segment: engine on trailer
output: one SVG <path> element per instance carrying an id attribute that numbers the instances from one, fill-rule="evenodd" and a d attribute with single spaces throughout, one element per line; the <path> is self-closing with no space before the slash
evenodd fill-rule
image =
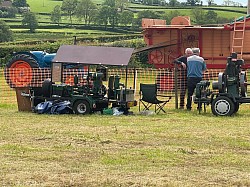
<path id="1" fill-rule="evenodd" d="M 244 103 L 250 103 L 250 98 L 247 98 L 247 87 L 246 72 L 241 70 L 241 66 L 245 64 L 243 59 L 237 59 L 237 53 L 232 53 L 232 55 L 227 58 L 227 64 L 224 72 L 220 72 L 218 76 L 218 81 L 213 81 L 212 88 L 213 92 L 209 89 L 210 83 L 207 81 L 202 81 L 197 84 L 196 88 L 195 103 L 200 104 L 211 104 L 211 108 L 214 115 L 229 116 L 237 112 L 239 108 L 239 104 Z"/>
<path id="2" fill-rule="evenodd" d="M 204 111 L 206 109 L 205 105 L 208 105 L 209 104 L 211 99 L 209 97 L 212 93 L 212 92 L 209 87 L 210 86 L 210 82 L 205 80 L 206 81 L 201 81 L 198 83 L 197 83 L 195 92 L 195 96 L 194 103 L 198 104 L 199 113 L 201 110 L 202 104 L 204 104 Z"/>
<path id="3" fill-rule="evenodd" d="M 105 96 L 107 92 L 107 89 L 104 84 L 103 86 L 103 81 L 107 81 L 108 73 L 107 67 L 103 66 L 99 66 L 96 68 L 96 72 L 92 73 L 89 73 L 89 75 L 88 79 L 91 79 L 93 81 L 93 85 L 91 90 L 90 88 L 90 93 L 91 93 L 95 96 Z"/>
<path id="4" fill-rule="evenodd" d="M 109 104 L 112 104 L 112 107 L 117 107 L 121 109 L 124 113 L 128 113 L 129 108 L 138 105 L 134 99 L 134 89 L 130 89 L 120 82 L 120 75 L 112 75 L 108 77 L 108 71 L 107 67 L 103 66 L 98 66 L 95 72 L 88 72 L 87 76 L 83 77 L 86 79 L 86 84 L 79 83 L 79 79 L 78 75 L 74 75 L 74 83 L 73 85 L 62 83 L 55 83 L 48 79 L 43 82 L 42 87 L 42 91 L 39 93 L 34 92 L 31 87 L 33 105 L 33 109 L 37 104 L 49 100 L 53 100 L 70 101 L 72 105 L 73 111 L 78 114 L 83 114 L 90 113 L 96 111 L 103 111 L 103 109 L 108 108 Z M 103 83 L 103 81 L 108 81 L 108 90 Z"/>
<path id="5" fill-rule="evenodd" d="M 243 59 L 237 59 L 237 55 L 236 53 L 232 53 L 232 55 L 227 59 L 227 63 L 226 68 L 224 72 L 219 73 L 218 77 L 218 81 L 214 81 L 212 85 L 214 90 L 218 90 L 219 93 L 227 93 L 231 95 L 235 98 L 244 97 L 246 97 L 246 72 L 241 70 L 241 66 L 245 64 Z"/>

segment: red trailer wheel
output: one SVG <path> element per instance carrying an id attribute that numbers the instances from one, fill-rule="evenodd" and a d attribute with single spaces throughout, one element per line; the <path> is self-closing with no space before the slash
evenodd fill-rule
<path id="1" fill-rule="evenodd" d="M 179 57 L 180 56 L 176 50 L 169 50 L 168 53 L 168 57 L 167 55 L 168 59 L 167 61 L 168 63 L 168 68 L 170 69 L 174 69 L 174 63 L 173 63 L 175 59 Z"/>
<path id="2" fill-rule="evenodd" d="M 149 63 L 152 64 L 158 64 L 162 61 L 163 57 L 163 53 L 159 50 L 154 50 L 150 52 L 149 55 Z"/>

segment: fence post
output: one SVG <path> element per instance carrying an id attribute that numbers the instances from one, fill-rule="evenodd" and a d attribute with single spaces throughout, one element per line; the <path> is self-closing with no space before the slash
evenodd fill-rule
<path id="1" fill-rule="evenodd" d="M 134 98 L 136 96 L 137 84 L 137 78 L 138 74 L 136 73 L 138 73 L 136 68 L 134 68 L 134 86 L 133 84 L 134 92 Z"/>
<path id="2" fill-rule="evenodd" d="M 177 80 L 178 82 L 178 77 L 177 72 L 178 74 L 177 65 L 178 64 L 174 63 L 174 76 L 175 82 L 174 83 L 175 87 L 174 85 L 175 89 L 174 88 L 175 92 L 175 109 L 178 109 L 178 84 Z"/>

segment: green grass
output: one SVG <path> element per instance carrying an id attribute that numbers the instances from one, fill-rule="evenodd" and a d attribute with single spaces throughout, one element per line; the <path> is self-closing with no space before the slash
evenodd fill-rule
<path id="1" fill-rule="evenodd" d="M 145 116 L 140 115 L 136 106 L 131 109 L 135 115 L 129 116 L 109 116 L 93 114 L 84 116 L 78 115 L 40 115 L 29 112 L 18 112 L 15 102 L 15 92 L 9 89 L 1 72 L 0 77 L 0 119 L 0 186 L 110 186 L 196 186 L 249 186 L 250 167 L 249 163 L 250 157 L 249 127 L 250 123 L 250 104 L 241 105 L 238 113 L 230 117 L 216 117 L 211 112 L 210 107 L 206 107 L 208 112 L 199 114 L 196 110 L 190 111 L 174 109 L 174 100 L 167 104 L 166 114 L 161 113 L 157 115 Z M 149 74 L 144 73 L 137 82 L 144 82 L 149 79 Z M 129 81 L 129 86 L 133 82 Z"/>
<path id="2" fill-rule="evenodd" d="M 52 12 L 52 11 L 56 5 L 61 5 L 62 3 L 62 1 L 45 0 L 27 0 L 27 2 L 30 6 L 32 12 L 36 12 L 37 13 L 41 12 L 45 12 L 49 13 Z"/>
<path id="3" fill-rule="evenodd" d="M 117 117 L 96 115 L 82 116 L 72 115 L 39 115 L 31 113 L 19 112 L 13 107 L 0 107 L 0 135 L 1 139 L 0 150 L 0 164 L 1 168 L 0 183 L 4 186 L 28 186 L 32 184 L 43 186 L 210 186 L 250 186 L 249 176 L 250 172 L 249 162 L 250 158 L 249 125 L 249 106 L 240 109 L 238 114 L 232 117 L 216 117 L 209 113 L 198 115 L 196 111 L 189 112 L 170 109 L 164 114 L 149 116 L 140 116 L 137 111 L 136 116 L 121 116 Z"/>
<path id="4" fill-rule="evenodd" d="M 232 9 L 236 11 L 243 11 L 247 12 L 247 8 L 245 7 L 232 7 L 234 8 L 230 7 L 224 6 L 221 6 L 217 7 L 207 7 L 205 8 L 210 8 L 214 9 L 212 8 L 221 9 L 232 10 Z"/>
<path id="5" fill-rule="evenodd" d="M 216 11 L 216 12 L 219 18 L 220 17 L 232 18 L 232 22 L 234 19 L 235 18 L 239 18 L 237 17 L 245 16 L 245 14 L 239 13 L 234 13 L 232 14 L 231 12 L 221 11 Z"/>
<path id="6" fill-rule="evenodd" d="M 62 1 L 50 0 L 27 0 L 27 2 L 30 6 L 32 12 L 40 13 L 38 12 L 48 13 L 52 12 L 52 11 L 56 5 L 60 5 L 60 6 L 62 5 Z M 99 4 L 103 3 L 103 0 L 94 0 L 93 2 L 97 3 L 95 4 Z"/>
<path id="7" fill-rule="evenodd" d="M 166 13 L 170 13 L 172 11 L 177 11 L 181 13 L 181 15 L 193 17 L 192 14 L 192 10 L 190 9 L 171 9 L 159 10 L 155 9 L 151 11 L 164 11 Z M 236 18 L 239 17 L 246 15 L 242 13 L 235 13 L 224 11 L 215 11 L 218 15 L 218 16 L 222 17 L 233 18 L 233 20 L 236 16 Z M 139 11 L 145 10 L 147 9 L 136 9 Z M 204 13 L 208 12 L 206 11 L 208 10 L 204 10 Z"/>

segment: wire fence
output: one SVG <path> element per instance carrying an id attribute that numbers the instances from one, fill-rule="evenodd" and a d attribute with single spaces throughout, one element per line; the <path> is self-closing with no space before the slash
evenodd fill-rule
<path id="1" fill-rule="evenodd" d="M 185 70 L 179 69 L 176 71 L 177 79 L 175 79 L 175 72 L 167 69 L 120 69 L 108 69 L 108 76 L 114 75 L 120 77 L 120 82 L 127 86 L 135 89 L 135 97 L 137 101 L 139 98 L 139 93 L 140 83 L 157 84 L 158 92 L 164 95 L 173 96 L 168 106 L 174 108 L 176 103 L 175 96 L 178 95 L 178 99 L 181 93 L 186 93 L 185 87 L 186 81 L 186 77 Z M 16 97 L 16 89 L 22 87 L 41 87 L 44 80 L 50 78 L 51 78 L 51 69 L 40 69 L 38 68 L 25 70 L 21 69 L 5 69 L 1 68 L 0 71 L 0 104 L 17 104 Z M 62 77 L 62 82 L 66 84 L 73 85 L 74 83 L 74 76 L 77 75 L 78 79 L 79 85 L 83 85 L 87 84 L 87 76 L 88 72 L 83 69 L 64 69 Z M 212 69 L 203 74 L 203 79 L 211 82 L 218 79 L 219 72 L 223 72 L 225 70 Z M 108 88 L 108 81 L 103 81 L 103 84 Z M 127 79 L 125 78 L 127 73 Z"/>

